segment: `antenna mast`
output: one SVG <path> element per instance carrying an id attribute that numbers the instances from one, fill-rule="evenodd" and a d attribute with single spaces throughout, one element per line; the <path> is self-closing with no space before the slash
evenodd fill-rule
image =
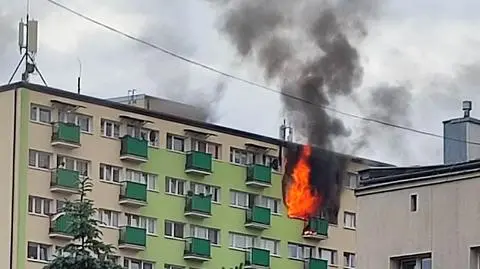
<path id="1" fill-rule="evenodd" d="M 39 75 L 43 83 L 47 86 L 47 84 L 43 76 L 37 67 L 35 63 L 35 57 L 38 51 L 38 21 L 34 20 L 30 20 L 29 15 L 29 11 L 30 5 L 29 0 L 27 0 L 27 5 L 26 22 L 24 23 L 22 18 L 19 24 L 19 31 L 18 42 L 20 53 L 22 56 L 20 60 L 8 82 L 10 84 L 18 71 L 23 62 L 25 61 L 25 70 L 22 74 L 22 81 L 27 82 L 29 81 L 30 74 L 34 73 L 36 71 Z"/>

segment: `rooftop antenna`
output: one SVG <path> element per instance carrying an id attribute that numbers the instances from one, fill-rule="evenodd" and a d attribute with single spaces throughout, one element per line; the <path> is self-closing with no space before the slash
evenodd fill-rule
<path id="1" fill-rule="evenodd" d="M 19 23 L 19 31 L 18 42 L 20 53 L 22 56 L 20 60 L 8 82 L 10 84 L 18 71 L 22 63 L 25 61 L 25 70 L 22 74 L 22 81 L 27 82 L 29 81 L 30 74 L 34 73 L 35 71 L 39 74 L 41 79 L 43 83 L 47 86 L 47 84 L 43 76 L 37 67 L 35 63 L 35 57 L 38 50 L 38 21 L 34 20 L 30 20 L 29 16 L 30 2 L 31 1 L 27 0 L 26 22 L 23 22 L 23 18 Z"/>
<path id="2" fill-rule="evenodd" d="M 135 96 L 135 92 L 138 90 L 134 89 L 131 89 L 133 90 L 128 90 L 128 95 L 129 97 L 128 104 L 135 104 L 136 102 Z"/>
<path id="3" fill-rule="evenodd" d="M 82 64 L 80 59 L 78 58 L 77 58 L 79 65 L 79 74 L 77 80 L 77 93 L 80 94 L 81 90 L 81 82 L 82 68 Z"/>
<path id="4" fill-rule="evenodd" d="M 287 124 L 286 120 L 284 119 L 283 123 L 280 127 L 280 139 L 285 141 L 292 142 L 293 140 L 293 128 Z"/>

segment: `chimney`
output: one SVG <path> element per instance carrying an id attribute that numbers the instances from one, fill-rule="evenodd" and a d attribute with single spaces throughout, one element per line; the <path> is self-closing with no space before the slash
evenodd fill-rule
<path id="1" fill-rule="evenodd" d="M 471 117 L 472 103 L 471 101 L 462 101 L 462 109 L 464 113 L 463 117 L 449 120 L 443 122 L 444 128 L 444 163 L 449 164 L 465 162 L 477 159 L 480 159 L 480 120 Z"/>

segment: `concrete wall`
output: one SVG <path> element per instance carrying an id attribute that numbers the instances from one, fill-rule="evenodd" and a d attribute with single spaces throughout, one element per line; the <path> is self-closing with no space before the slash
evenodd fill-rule
<path id="1" fill-rule="evenodd" d="M 362 232 L 357 233 L 358 269 L 383 268 L 389 268 L 389 258 L 395 256 L 403 256 L 420 253 L 432 252 L 432 268 L 439 269 L 462 268 L 469 268 L 469 259 L 470 247 L 480 245 L 480 207 L 478 191 L 480 187 L 480 173 L 476 172 L 466 176 L 451 176 L 423 181 L 419 183 L 413 183 L 393 187 L 385 187 L 381 189 L 365 190 L 357 193 L 357 206 L 358 220 L 357 229 Z M 418 194 L 418 212 L 410 212 L 410 194 Z"/>

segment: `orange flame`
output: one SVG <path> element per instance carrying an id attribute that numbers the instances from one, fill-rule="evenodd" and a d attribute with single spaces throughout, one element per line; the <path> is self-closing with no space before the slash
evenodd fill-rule
<path id="1" fill-rule="evenodd" d="M 286 203 L 288 215 L 291 218 L 307 219 L 315 214 L 322 198 L 311 188 L 309 179 L 311 170 L 308 161 L 311 154 L 311 147 L 307 145 L 303 146 L 301 155 L 293 170 L 290 181 L 288 185 L 285 201 Z"/>

